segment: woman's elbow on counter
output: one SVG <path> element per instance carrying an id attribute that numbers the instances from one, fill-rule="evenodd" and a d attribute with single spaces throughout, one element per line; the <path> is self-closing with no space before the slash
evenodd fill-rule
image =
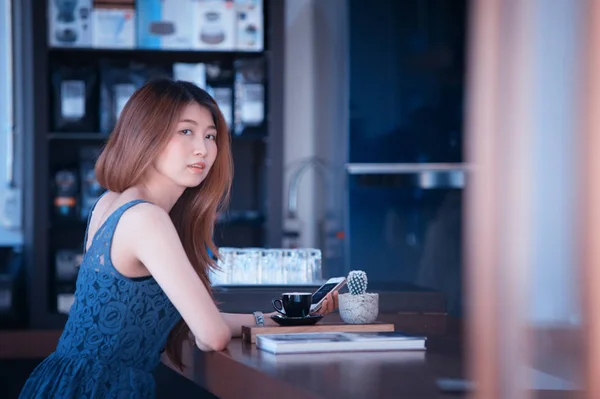
<path id="1" fill-rule="evenodd" d="M 231 333 L 228 328 L 227 331 L 220 334 L 214 334 L 216 335 L 205 340 L 196 340 L 196 343 L 199 349 L 206 351 L 222 351 L 227 347 L 231 340 Z"/>
<path id="2" fill-rule="evenodd" d="M 221 351 L 226 349 L 229 344 L 231 340 L 231 336 L 213 343 L 212 348 L 215 351 Z"/>

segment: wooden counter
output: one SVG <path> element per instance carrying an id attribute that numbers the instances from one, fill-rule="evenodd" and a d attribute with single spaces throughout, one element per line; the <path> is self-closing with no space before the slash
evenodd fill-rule
<path id="1" fill-rule="evenodd" d="M 187 377 L 222 399 L 235 398 L 264 398 L 271 396 L 289 399 L 354 398 L 384 398 L 455 399 L 468 397 L 465 393 L 448 393 L 440 391 L 435 381 L 441 378 L 464 378 L 466 370 L 459 341 L 447 336 L 428 337 L 428 349 L 424 352 L 349 352 L 343 353 L 275 355 L 256 349 L 255 345 L 243 342 L 239 339 L 234 339 L 226 351 L 207 353 L 196 350 L 193 356 L 193 366 Z M 556 357 L 552 351 L 545 350 L 539 353 L 547 354 L 533 360 L 533 364 L 529 367 L 531 399 L 562 399 L 571 398 L 577 393 L 570 383 L 558 377 L 566 375 L 560 364 L 571 370 L 572 366 Z"/>
<path id="2" fill-rule="evenodd" d="M 263 398 L 267 395 L 292 399 L 327 398 L 427 398 L 460 398 L 466 396 L 456 395 L 445 395 L 436 387 L 436 378 L 459 378 L 463 376 L 461 356 L 456 353 L 430 350 L 424 351 L 366 352 L 313 354 L 275 355 L 256 349 L 255 345 L 236 339 L 230 345 L 226 351 L 214 353 L 196 352 L 193 380 L 222 399 L 231 398 Z"/>

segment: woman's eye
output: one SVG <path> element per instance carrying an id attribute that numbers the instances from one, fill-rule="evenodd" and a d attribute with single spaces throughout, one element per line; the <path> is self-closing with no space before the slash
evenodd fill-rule
<path id="1" fill-rule="evenodd" d="M 192 134 L 192 131 L 189 129 L 184 129 L 180 131 L 182 134 L 187 135 Z"/>
<path id="2" fill-rule="evenodd" d="M 209 134 L 205 137 L 211 140 L 216 140 L 216 135 L 212 134 Z"/>

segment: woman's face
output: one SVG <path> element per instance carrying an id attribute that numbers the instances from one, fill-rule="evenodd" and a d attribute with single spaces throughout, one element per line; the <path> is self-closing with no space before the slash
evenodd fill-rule
<path id="1" fill-rule="evenodd" d="M 198 186 L 207 176 L 217 156 L 217 144 L 216 140 L 217 130 L 210 111 L 196 103 L 190 103 L 183 111 L 167 145 L 156 161 L 154 166 L 157 172 L 184 189 Z"/>

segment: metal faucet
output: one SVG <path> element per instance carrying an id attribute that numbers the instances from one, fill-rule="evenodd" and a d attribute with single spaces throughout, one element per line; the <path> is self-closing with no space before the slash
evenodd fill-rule
<path id="1" fill-rule="evenodd" d="M 291 178 L 288 193 L 287 217 L 291 219 L 297 219 L 298 205 L 298 190 L 301 179 L 305 174 L 308 171 L 313 167 L 318 171 L 321 178 L 325 181 L 326 187 L 331 188 L 332 186 L 332 175 L 331 171 L 322 160 L 316 157 L 312 157 L 302 162 Z M 329 206 L 327 212 L 331 211 Z"/>
<path id="2" fill-rule="evenodd" d="M 343 267 L 343 243 L 342 239 L 343 235 L 338 222 L 335 217 L 334 197 L 332 192 L 334 175 L 332 169 L 326 165 L 324 161 L 316 157 L 311 157 L 303 161 L 291 177 L 288 191 L 287 216 L 284 227 L 284 237 L 290 241 L 285 241 L 290 247 L 294 247 L 299 244 L 300 231 L 301 229 L 298 217 L 298 195 L 299 185 L 302 178 L 311 168 L 314 168 L 321 178 L 321 182 L 329 193 L 326 196 L 326 207 L 324 217 L 318 221 L 317 234 L 317 247 L 321 249 L 322 253 L 322 267 L 326 274 L 336 275 L 342 271 Z"/>

